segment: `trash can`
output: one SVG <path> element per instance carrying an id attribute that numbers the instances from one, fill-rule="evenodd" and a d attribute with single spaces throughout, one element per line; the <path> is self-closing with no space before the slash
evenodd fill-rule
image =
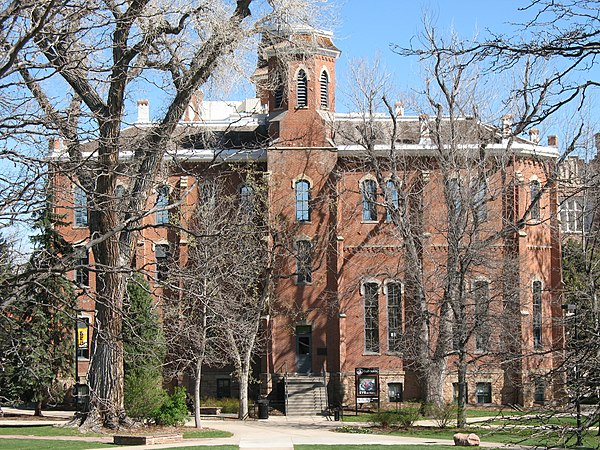
<path id="1" fill-rule="evenodd" d="M 336 408 L 335 408 L 333 412 L 334 412 L 334 421 L 340 421 L 340 412 L 341 412 L 339 407 L 338 407 Z"/>
<path id="2" fill-rule="evenodd" d="M 269 400 L 265 399 L 261 399 L 257 401 L 258 405 L 258 418 L 261 419 L 268 419 L 269 417 Z"/>

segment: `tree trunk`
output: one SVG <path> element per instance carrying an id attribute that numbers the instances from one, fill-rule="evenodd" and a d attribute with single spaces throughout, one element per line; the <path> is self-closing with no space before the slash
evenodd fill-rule
<path id="1" fill-rule="evenodd" d="M 442 358 L 441 360 L 433 361 L 428 365 L 428 369 L 424 375 L 425 377 L 425 401 L 438 406 L 444 405 L 443 389 L 446 373 L 446 358 Z"/>
<path id="2" fill-rule="evenodd" d="M 38 417 L 42 417 L 43 415 L 42 410 L 43 402 L 41 399 L 36 401 L 35 406 L 34 416 Z"/>
<path id="3" fill-rule="evenodd" d="M 249 408 L 248 404 L 249 368 L 244 366 L 240 374 L 239 385 L 240 390 L 239 395 L 239 419 L 244 420 L 248 419 L 248 412 Z"/>
<path id="4" fill-rule="evenodd" d="M 200 414 L 201 414 L 200 403 L 200 393 L 202 370 L 202 363 L 200 360 L 196 365 L 195 375 L 194 394 L 194 406 L 195 422 L 195 426 L 198 430 L 202 428 Z"/>
<path id="5" fill-rule="evenodd" d="M 466 394 L 465 390 L 466 386 L 466 376 L 467 368 L 466 355 L 464 351 L 461 351 L 459 356 L 458 379 L 458 396 L 457 423 L 457 428 L 464 428 L 466 425 Z"/>

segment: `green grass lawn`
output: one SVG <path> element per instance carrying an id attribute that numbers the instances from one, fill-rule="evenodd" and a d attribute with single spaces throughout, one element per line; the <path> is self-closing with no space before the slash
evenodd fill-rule
<path id="1" fill-rule="evenodd" d="M 526 412 L 522 412 L 509 409 L 481 409 L 478 408 L 474 409 L 466 409 L 467 418 L 490 417 L 496 417 L 500 418 L 505 417 L 512 417 L 527 414 Z M 366 412 L 361 412 L 357 415 L 353 412 L 345 412 L 345 413 L 342 419 L 345 422 L 372 422 L 376 413 Z M 403 407 L 402 409 L 409 409 L 414 410 L 419 408 L 417 406 Z M 421 417 L 417 420 L 435 420 L 429 417 Z"/>
<path id="2" fill-rule="evenodd" d="M 0 435 L 14 435 L 37 436 L 96 436 L 94 437 L 102 436 L 102 434 L 92 433 L 81 433 L 77 428 L 57 427 L 49 425 L 42 426 L 0 426 Z"/>
<path id="3" fill-rule="evenodd" d="M 212 438 L 225 438 L 233 436 L 233 434 L 229 432 L 225 431 L 217 430 L 213 430 L 207 429 L 209 430 L 200 429 L 202 430 L 183 431 L 183 437 L 187 439 Z"/>
<path id="4" fill-rule="evenodd" d="M 38 439 L 22 439 L 0 438 L 0 450 L 81 450 L 95 448 L 107 448 L 114 447 L 114 445 L 94 442 L 78 441 L 65 441 Z"/>

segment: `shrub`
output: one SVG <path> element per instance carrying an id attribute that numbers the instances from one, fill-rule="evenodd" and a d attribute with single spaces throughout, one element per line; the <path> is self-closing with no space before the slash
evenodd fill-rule
<path id="1" fill-rule="evenodd" d="M 437 426 L 441 428 L 446 428 L 452 420 L 457 414 L 457 405 L 451 402 L 443 405 L 437 405 L 432 408 L 431 414 Z"/>
<path id="2" fill-rule="evenodd" d="M 201 405 L 209 407 L 214 406 L 221 408 L 221 413 L 233 413 L 237 414 L 239 411 L 239 400 L 235 398 L 223 398 L 219 399 L 212 397 L 204 397 L 201 401 Z"/>
<path id="3" fill-rule="evenodd" d="M 176 387 L 172 395 L 169 396 L 166 400 L 155 412 L 153 417 L 156 423 L 160 425 L 173 426 L 184 425 L 188 412 L 186 402 L 186 390 L 182 387 Z"/>
<path id="4" fill-rule="evenodd" d="M 413 425 L 415 421 L 419 418 L 419 413 L 418 409 L 412 408 L 407 408 L 396 411 L 392 410 L 379 411 L 373 415 L 373 424 L 385 428 L 393 426 L 398 426 L 403 428 L 407 428 Z"/>
<path id="5" fill-rule="evenodd" d="M 162 388 L 162 377 L 158 369 L 153 370 L 141 368 L 129 370 L 125 373 L 124 388 L 124 396 L 125 408 L 129 417 L 136 419 L 148 420 L 154 417 L 154 413 L 163 405 L 168 398 L 166 391 Z"/>

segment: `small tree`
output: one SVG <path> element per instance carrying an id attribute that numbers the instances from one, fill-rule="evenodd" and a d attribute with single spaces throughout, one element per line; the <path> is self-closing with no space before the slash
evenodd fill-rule
<path id="1" fill-rule="evenodd" d="M 135 274 L 130 279 L 127 286 L 127 295 L 125 301 L 125 325 L 123 333 L 125 356 L 124 360 L 125 382 L 125 405 L 128 415 L 133 418 L 149 418 L 154 416 L 159 408 L 165 403 L 167 396 L 163 388 L 162 366 L 166 352 L 164 336 L 159 318 L 146 280 L 140 274 Z"/>
<path id="2" fill-rule="evenodd" d="M 74 321 L 73 313 L 76 299 L 71 283 L 61 274 L 50 273 L 39 282 L 30 283 L 22 298 L 16 300 L 1 318 L 6 325 L 0 332 L 10 332 L 0 340 L 4 343 L 3 351 L 5 360 L 2 381 L 9 397 L 15 400 L 35 402 L 35 415 L 41 416 L 43 406 L 50 400 L 61 400 L 60 396 L 64 394 L 64 381 L 70 376 L 73 365 L 73 351 L 74 345 L 72 332 Z M 59 221 L 48 207 L 37 216 L 36 227 L 41 233 L 32 239 L 36 247 L 28 264 L 38 271 L 51 270 L 62 255 L 70 253 L 72 249 L 56 231 L 55 226 Z"/>

